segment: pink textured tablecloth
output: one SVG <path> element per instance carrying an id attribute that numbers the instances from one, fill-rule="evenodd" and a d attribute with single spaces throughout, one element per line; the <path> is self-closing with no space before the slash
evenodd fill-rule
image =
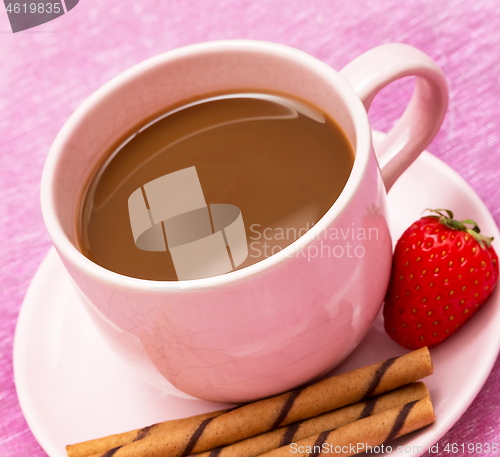
<path id="1" fill-rule="evenodd" d="M 442 130 L 428 149 L 460 173 L 483 199 L 499 224 L 500 220 L 500 125 L 500 3 L 496 0 L 318 0 L 137 0 L 80 0 L 79 4 L 67 14 L 39 27 L 15 34 L 11 33 L 5 9 L 0 8 L 0 377 L 0 457 L 46 456 L 33 437 L 22 415 L 14 387 L 12 364 L 13 337 L 18 313 L 27 288 L 50 243 L 42 221 L 39 203 L 39 184 L 42 167 L 52 141 L 67 118 L 84 99 L 109 79 L 138 62 L 170 49 L 202 41 L 238 38 L 258 39 L 286 44 L 304 50 L 338 70 L 359 54 L 376 45 L 389 42 L 403 42 L 418 47 L 436 60 L 447 75 L 451 91 L 450 107 Z M 467 412 L 441 441 L 440 450 L 448 442 L 500 442 L 500 365 L 498 361 L 483 389 Z M 376 129 L 387 130 L 401 113 L 401 99 L 408 100 L 412 86 L 402 83 L 385 90 L 376 101 L 370 114 Z"/>

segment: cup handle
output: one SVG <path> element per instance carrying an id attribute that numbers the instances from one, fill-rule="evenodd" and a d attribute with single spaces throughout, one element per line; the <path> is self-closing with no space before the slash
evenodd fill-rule
<path id="1" fill-rule="evenodd" d="M 377 150 L 382 177 L 388 192 L 397 179 L 429 144 L 438 132 L 444 118 L 448 103 L 448 88 L 446 80 L 441 70 L 431 58 L 419 50 L 408 45 L 394 43 L 379 46 L 370 50 L 358 57 L 343 68 L 340 72 L 358 95 L 368 111 L 372 101 L 378 92 L 394 80 L 408 76 L 416 76 L 416 83 L 412 98 L 405 112 L 381 143 Z"/>

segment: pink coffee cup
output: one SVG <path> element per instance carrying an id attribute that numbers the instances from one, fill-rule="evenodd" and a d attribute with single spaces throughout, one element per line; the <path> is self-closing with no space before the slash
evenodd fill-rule
<path id="1" fill-rule="evenodd" d="M 41 197 L 43 215 L 49 234 L 92 319 L 118 353 L 131 364 L 143 379 L 168 392 L 174 387 L 190 395 L 218 402 L 243 402 L 283 392 L 325 373 L 343 360 L 361 341 L 381 308 L 391 269 L 392 246 L 386 218 L 386 192 L 435 136 L 444 118 L 448 99 L 447 83 L 439 67 L 424 53 L 404 44 L 389 44 L 374 48 L 351 62 L 340 73 L 303 52 L 278 44 L 250 41 L 222 41 L 195 45 L 171 51 L 147 60 L 122 73 L 95 92 L 74 113 L 60 131 L 50 151 L 42 176 Z M 251 89 L 284 93 L 303 99 L 327 112 L 342 126 L 356 154 L 350 178 L 337 201 L 309 232 L 278 253 L 244 269 L 209 278 L 183 281 L 152 281 L 123 276 L 93 263 L 78 250 L 76 224 L 81 195 L 92 173 L 113 144 L 144 119 L 186 99 L 210 93 Z M 414 94 L 410 104 L 375 155 L 367 111 L 377 92 L 389 83 L 404 76 L 417 76 Z"/>

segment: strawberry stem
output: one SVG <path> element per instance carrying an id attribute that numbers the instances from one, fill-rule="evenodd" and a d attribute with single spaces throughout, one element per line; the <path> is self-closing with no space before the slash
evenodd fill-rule
<path id="1" fill-rule="evenodd" d="M 430 215 L 426 217 L 433 217 L 439 219 L 439 222 L 453 230 L 463 231 L 469 234 L 479 243 L 482 248 L 486 246 L 489 248 L 494 238 L 485 236 L 480 233 L 480 229 L 477 223 L 471 219 L 465 219 L 461 221 L 455 219 L 452 211 L 445 209 L 427 209 L 423 212 L 428 211 L 432 213 L 436 213 L 438 215 Z"/>

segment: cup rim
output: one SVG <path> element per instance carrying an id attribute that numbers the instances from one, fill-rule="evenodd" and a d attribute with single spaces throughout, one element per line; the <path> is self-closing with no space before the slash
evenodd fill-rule
<path id="1" fill-rule="evenodd" d="M 96 90 L 72 113 L 57 135 L 49 151 L 42 173 L 40 197 L 43 218 L 47 229 L 54 245 L 61 256 L 87 275 L 105 283 L 134 290 L 169 291 L 187 289 L 201 289 L 236 282 L 261 273 L 295 255 L 323 232 L 341 214 L 355 194 L 362 180 L 368 165 L 371 148 L 371 131 L 367 113 L 360 99 L 345 79 L 329 65 L 302 51 L 285 45 L 265 41 L 245 40 L 222 40 L 195 44 L 171 50 L 143 61 L 122 72 Z M 344 102 L 351 117 L 356 139 L 354 164 L 347 182 L 338 198 L 329 209 L 312 228 L 281 251 L 250 266 L 221 275 L 200 279 L 169 281 L 150 280 L 131 277 L 107 269 L 92 261 L 79 251 L 69 239 L 61 225 L 56 210 L 56 198 L 53 187 L 54 177 L 64 145 L 76 126 L 108 95 L 155 66 L 180 58 L 217 52 L 238 51 L 258 52 L 272 56 L 284 57 L 311 69 L 325 80 L 329 81 Z"/>

